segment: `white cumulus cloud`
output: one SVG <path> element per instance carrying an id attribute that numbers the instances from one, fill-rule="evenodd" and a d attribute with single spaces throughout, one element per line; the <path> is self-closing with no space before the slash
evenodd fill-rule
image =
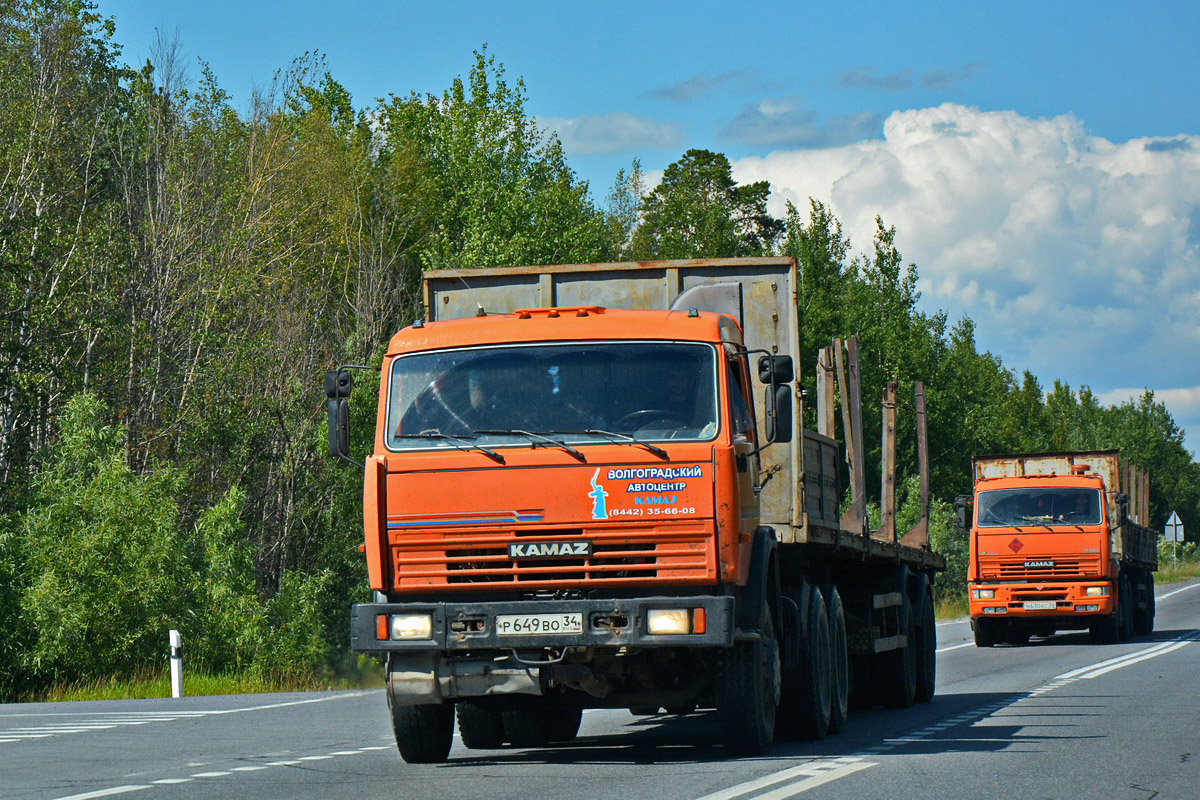
<path id="1" fill-rule="evenodd" d="M 1010 368 L 1031 369 L 1046 385 L 1056 378 L 1103 393 L 1135 386 L 1151 388 L 1190 432 L 1190 447 L 1200 447 L 1200 406 L 1184 399 L 1200 385 L 1200 134 L 1113 142 L 1088 134 L 1082 121 L 1071 115 L 1036 120 L 1010 111 L 986 112 L 953 103 L 938 107 L 894 112 L 884 121 L 883 138 L 834 147 L 791 151 L 736 160 L 734 167 L 738 181 L 770 180 L 776 214 L 788 199 L 806 213 L 809 196 L 829 204 L 860 251 L 869 248 L 876 214 L 898 229 L 898 245 L 906 260 L 917 263 L 925 305 L 974 318 L 981 347 L 999 354 Z"/>

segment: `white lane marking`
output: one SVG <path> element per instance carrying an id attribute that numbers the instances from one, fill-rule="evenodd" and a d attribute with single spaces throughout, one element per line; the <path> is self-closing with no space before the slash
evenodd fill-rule
<path id="1" fill-rule="evenodd" d="M 149 785 L 126 785 L 117 787 L 80 794 L 56 798 L 56 800 L 92 800 L 92 798 L 98 798 L 111 796 L 146 789 L 153 788 Z"/>
<path id="2" fill-rule="evenodd" d="M 363 696 L 369 692 L 361 691 L 308 699 L 232 709 L 171 712 L 167 715 L 162 712 L 78 712 L 21 713 L 0 715 L 0 719 L 11 717 L 91 717 L 93 721 L 47 723 L 36 727 L 24 727 L 0 730 L 0 743 L 12 743 L 28 738 L 43 738 L 51 735 L 81 733 L 131 725 L 139 725 L 157 721 L 173 721 L 183 718 L 200 718 L 212 715 L 220 715 L 273 709 L 315 703 L 338 699 Z"/>
<path id="3" fill-rule="evenodd" d="M 964 648 L 971 647 L 975 646 L 973 641 L 965 643 L 949 646 L 935 650 L 936 653 L 941 653 Z"/>
<path id="4" fill-rule="evenodd" d="M 1159 600 L 1165 599 L 1185 591 L 1200 587 L 1200 583 L 1196 583 L 1156 596 L 1156 601 Z"/>
<path id="5" fill-rule="evenodd" d="M 291 766 L 310 761 L 327 760 L 339 755 L 356 755 L 368 751 L 392 749 L 385 746 L 370 746 L 354 751 L 340 751 L 325 755 L 306 756 L 296 760 L 284 760 L 269 762 L 262 764 L 233 767 L 228 771 L 215 771 L 198 773 L 182 778 L 165 778 L 152 781 L 146 785 L 127 785 L 59 798 L 54 800 L 86 800 L 117 795 L 150 788 L 154 785 L 168 785 L 189 783 L 196 779 L 213 778 L 228 776 L 236 772 L 248 772 L 264 770 L 274 766 Z M 191 764 L 192 768 L 202 764 Z"/>
<path id="6" fill-rule="evenodd" d="M 795 767 L 788 768 L 730 788 L 703 796 L 697 800 L 728 800 L 798 778 L 802 779 L 760 795 L 753 795 L 758 800 L 781 800 L 823 784 L 875 765 L 858 757 L 841 757 L 839 758 L 817 759 Z"/>
<path id="7" fill-rule="evenodd" d="M 1096 677 L 1126 666 L 1171 652 L 1190 643 L 1200 636 L 1200 630 L 1195 630 L 1186 634 L 1148 648 L 1119 656 L 1073 670 L 1057 676 L 1052 681 L 1063 681 Z"/>

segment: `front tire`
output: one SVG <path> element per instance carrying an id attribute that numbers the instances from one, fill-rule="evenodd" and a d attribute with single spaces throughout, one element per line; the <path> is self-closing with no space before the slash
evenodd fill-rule
<path id="1" fill-rule="evenodd" d="M 396 706 L 389 703 L 391 710 L 392 725 L 397 747 L 404 761 L 408 763 L 441 763 L 447 759 L 452 745 L 454 720 L 454 706 L 448 703 L 407 706 Z"/>
<path id="2" fill-rule="evenodd" d="M 998 628 L 997 623 L 993 620 L 982 618 L 973 619 L 974 639 L 976 647 L 983 648 L 988 648 L 992 647 L 996 644 L 998 636 Z"/>
<path id="3" fill-rule="evenodd" d="M 736 642 L 723 655 L 715 680 L 715 695 L 722 742 L 730 753 L 737 756 L 763 755 L 773 741 L 777 707 L 780 694 L 780 657 L 770 610 L 765 603 L 761 613 L 760 636 L 757 640 Z"/>

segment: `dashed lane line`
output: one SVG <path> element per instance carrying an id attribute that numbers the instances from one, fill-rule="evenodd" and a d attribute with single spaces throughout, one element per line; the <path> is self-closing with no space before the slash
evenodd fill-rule
<path id="1" fill-rule="evenodd" d="M 331 759 L 337 756 L 351 756 L 392 749 L 384 746 L 366 746 L 353 750 L 345 750 L 323 755 L 306 756 L 293 760 L 279 760 L 265 763 L 232 767 L 228 770 L 218 770 L 196 773 L 186 777 L 176 777 L 157 779 L 145 784 L 124 785 L 56 798 L 54 800 L 88 800 L 125 794 L 151 788 L 157 785 L 175 785 L 226 777 L 239 773 L 259 771 L 278 766 L 289 766 Z"/>
<path id="2" fill-rule="evenodd" d="M 0 729 L 0 744 L 9 744 L 31 739 L 40 739 L 58 735 L 83 733 L 129 726 L 137 726 L 157 722 L 171 722 L 183 719 L 199 719 L 204 717 L 273 709 L 362 696 L 368 692 L 354 692 L 316 698 L 240 708 L 173 712 L 165 713 L 161 711 L 149 712 L 34 712 L 5 714 L 0 719 L 23 718 L 70 717 L 74 722 L 49 722 L 36 726 L 24 726 Z"/>

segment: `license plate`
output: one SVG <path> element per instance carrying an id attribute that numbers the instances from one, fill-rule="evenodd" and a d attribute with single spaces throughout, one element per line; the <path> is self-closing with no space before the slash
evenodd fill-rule
<path id="1" fill-rule="evenodd" d="M 562 634 L 576 634 L 582 632 L 582 612 L 569 613 L 508 615 L 498 615 L 495 620 L 495 627 L 497 635 Z"/>
<path id="2" fill-rule="evenodd" d="M 1055 601 L 1028 601 L 1023 603 L 1023 608 L 1026 610 L 1053 610 L 1057 607 Z"/>

